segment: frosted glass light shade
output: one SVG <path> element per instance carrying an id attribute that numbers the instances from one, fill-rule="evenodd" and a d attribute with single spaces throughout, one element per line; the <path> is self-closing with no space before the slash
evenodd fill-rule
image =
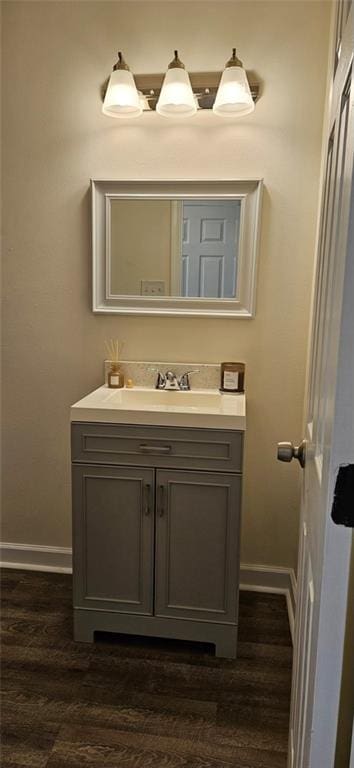
<path id="1" fill-rule="evenodd" d="M 230 116 L 245 115 L 251 113 L 255 107 L 250 90 L 245 70 L 241 67 L 237 66 L 229 66 L 223 72 L 213 107 L 214 113 L 223 116 Z"/>
<path id="2" fill-rule="evenodd" d="M 142 112 L 142 106 L 132 73 L 128 70 L 122 69 L 116 69 L 111 74 L 104 100 L 102 111 L 105 115 L 117 118 L 129 118 L 138 117 Z"/>
<path id="3" fill-rule="evenodd" d="M 190 81 L 189 76 L 185 69 L 178 67 L 174 67 L 167 70 L 156 107 L 156 111 L 160 114 L 166 117 L 180 116 L 183 117 L 195 115 L 197 109 Z"/>

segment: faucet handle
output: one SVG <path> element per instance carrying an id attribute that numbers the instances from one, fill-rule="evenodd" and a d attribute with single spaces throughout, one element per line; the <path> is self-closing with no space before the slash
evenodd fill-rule
<path id="1" fill-rule="evenodd" d="M 198 370 L 200 369 L 193 369 L 182 374 L 178 380 L 179 386 L 180 389 L 186 391 L 190 390 L 190 387 L 189 376 L 193 374 L 201 372 Z"/>
<path id="2" fill-rule="evenodd" d="M 166 387 L 166 380 L 167 382 L 166 376 L 156 369 L 154 370 L 157 370 L 157 377 L 155 387 L 157 389 L 165 389 Z"/>
<path id="3" fill-rule="evenodd" d="M 155 388 L 158 389 L 164 389 L 166 385 L 166 376 L 162 373 L 160 371 L 156 366 L 148 366 L 147 369 L 150 373 L 151 372 L 157 373 L 157 376 L 155 384 Z"/>

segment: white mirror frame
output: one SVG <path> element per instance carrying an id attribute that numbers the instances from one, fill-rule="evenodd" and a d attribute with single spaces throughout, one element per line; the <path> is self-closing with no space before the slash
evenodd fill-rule
<path id="1" fill-rule="evenodd" d="M 91 179 L 92 199 L 93 294 L 93 313 L 133 315 L 174 316 L 203 316 L 221 318 L 253 318 L 255 313 L 256 273 L 259 241 L 261 200 L 263 183 L 261 179 L 251 180 L 143 180 L 130 181 Z M 233 299 L 223 299 L 113 295 L 110 288 L 110 221 L 112 200 L 125 199 L 171 199 L 175 200 L 196 199 L 241 199 L 241 220 L 237 283 L 237 296 Z"/>

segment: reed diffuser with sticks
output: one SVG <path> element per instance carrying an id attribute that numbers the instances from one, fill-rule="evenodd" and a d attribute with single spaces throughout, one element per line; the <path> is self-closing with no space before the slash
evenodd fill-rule
<path id="1" fill-rule="evenodd" d="M 119 340 L 111 340 L 104 342 L 108 353 L 108 360 L 111 365 L 110 369 L 108 373 L 108 387 L 113 388 L 120 388 L 124 387 L 124 373 L 120 370 L 119 361 Z"/>

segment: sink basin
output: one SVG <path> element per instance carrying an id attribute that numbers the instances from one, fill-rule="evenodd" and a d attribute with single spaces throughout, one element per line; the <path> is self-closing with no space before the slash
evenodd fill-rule
<path id="1" fill-rule="evenodd" d="M 185 409 L 204 408 L 219 408 L 221 403 L 221 394 L 216 391 L 181 391 L 167 390 L 145 389 L 125 389 L 120 391 L 121 401 L 128 407 L 134 406 L 138 408 L 142 406 L 172 407 L 177 407 Z"/>
<path id="2" fill-rule="evenodd" d="M 102 386 L 71 406 L 71 421 L 80 421 L 180 426 L 198 426 L 204 428 L 219 428 L 244 430 L 246 426 L 245 394 L 224 394 L 215 389 L 193 390 L 189 391 L 161 390 L 139 387 L 131 389 L 111 389 L 106 386 Z"/>

